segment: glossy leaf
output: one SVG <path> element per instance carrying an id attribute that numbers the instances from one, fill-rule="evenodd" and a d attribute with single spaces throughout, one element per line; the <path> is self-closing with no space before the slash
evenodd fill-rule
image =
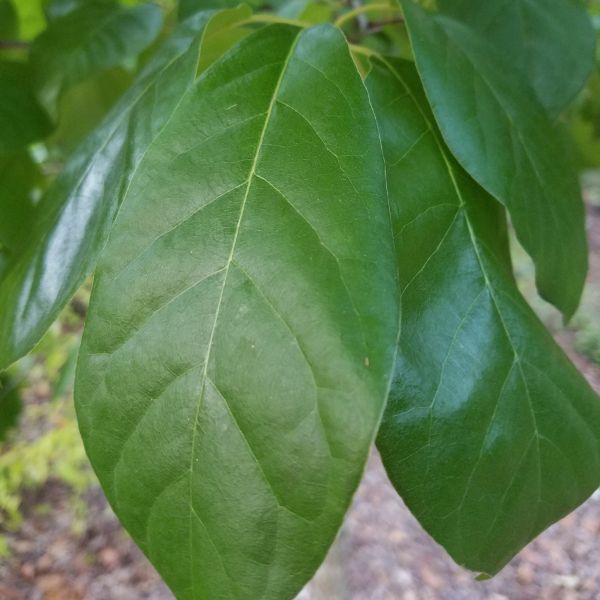
<path id="1" fill-rule="evenodd" d="M 42 200 L 31 238 L 35 240 L 19 258 L 8 265 L 5 275 L 0 283 L 0 369 L 29 351 L 40 338 L 64 305 L 94 267 L 97 257 L 105 242 L 116 212 L 142 157 L 169 119 L 184 92 L 194 80 L 199 60 L 199 48 L 203 32 L 213 13 L 200 13 L 181 25 L 113 109 L 99 128 L 79 147 Z M 247 9 L 238 9 L 241 15 L 247 14 Z"/>
<path id="2" fill-rule="evenodd" d="M 533 88 L 538 98 L 551 117 L 556 117 L 574 98 L 581 89 L 594 68 L 596 35 L 582 0 L 496 0 L 489 2 L 478 0 L 438 0 L 438 7 L 442 13 L 460 20 L 489 41 L 500 54 L 515 68 L 519 69 Z"/>
<path id="3" fill-rule="evenodd" d="M 333 540 L 361 474 L 387 393 L 398 322 L 398 290 L 380 143 L 369 100 L 341 33 L 329 25 L 306 30 L 277 25 L 253 33 L 206 71 L 190 91 L 143 160 L 123 204 L 97 269 L 76 379 L 78 417 L 87 451 L 116 513 L 180 600 L 291 599 L 312 575 Z"/>
<path id="4" fill-rule="evenodd" d="M 427 530 L 463 566 L 492 575 L 537 534 L 585 500 L 600 484 L 600 400 L 560 349 L 519 294 L 510 269 L 504 212 L 459 166 L 445 147 L 428 111 L 416 74 L 410 64 L 395 60 L 391 69 L 378 62 L 369 76 L 368 84 L 382 136 L 401 278 L 402 319 L 399 352 L 393 384 L 377 443 L 389 476 L 406 503 Z"/>
<path id="5" fill-rule="evenodd" d="M 32 47 L 30 59 L 32 63 L 39 92 L 44 104 L 52 110 L 59 95 L 66 88 L 102 70 L 122 64 L 125 60 L 136 56 L 156 38 L 161 26 L 162 19 L 159 7 L 153 4 L 146 4 L 134 7 L 124 7 L 115 2 L 93 0 L 52 21 L 47 28 L 35 41 Z"/>
<path id="6" fill-rule="evenodd" d="M 51 130 L 51 124 L 48 116 L 38 103 L 31 85 L 31 73 L 26 64 L 14 61 L 0 61 L 0 154 L 11 154 L 22 150 L 32 143 L 46 136 Z"/>
<path id="7" fill-rule="evenodd" d="M 578 305 L 587 270 L 587 250 L 584 225 L 584 211 L 574 166 L 561 134 L 545 116 L 545 112 L 518 72 L 497 54 L 486 38 L 458 21 L 444 16 L 431 15 L 409 0 L 401 0 L 409 30 L 418 70 L 445 141 L 464 168 L 489 192 L 508 207 L 518 238 L 535 262 L 537 286 L 542 296 L 553 303 L 569 318 Z"/>

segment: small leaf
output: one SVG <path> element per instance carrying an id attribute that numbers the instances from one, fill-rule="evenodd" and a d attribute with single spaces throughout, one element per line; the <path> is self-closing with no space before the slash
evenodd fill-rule
<path id="1" fill-rule="evenodd" d="M 43 198 L 31 234 L 36 243 L 29 245 L 25 252 L 6 266 L 6 272 L 0 284 L 0 368 L 4 367 L 29 351 L 41 337 L 60 310 L 94 267 L 96 259 L 105 242 L 115 214 L 142 157 L 169 119 L 184 92 L 195 79 L 199 58 L 199 47 L 203 32 L 213 13 L 198 13 L 195 17 L 181 24 L 96 131 L 79 147 Z M 247 9 L 236 9 L 242 14 L 247 14 Z"/>
<path id="2" fill-rule="evenodd" d="M 486 38 L 458 21 L 445 16 L 431 15 L 409 0 L 401 0 L 409 30 L 418 70 L 445 141 L 464 168 L 492 195 L 508 207 L 519 240 L 534 260 L 538 288 L 542 296 L 553 303 L 568 317 L 572 316 L 579 302 L 587 270 L 587 251 L 584 223 L 584 211 L 574 165 L 561 134 L 546 117 L 545 112 L 520 74 L 498 55 Z"/>
<path id="3" fill-rule="evenodd" d="M 253 33 L 208 69 L 191 89 L 143 160 L 129 190 L 97 269 L 76 379 L 78 417 L 86 449 L 116 514 L 180 600 L 291 599 L 313 574 L 334 538 L 358 482 L 376 430 L 389 383 L 399 313 L 397 281 L 379 137 L 369 101 L 342 34 L 330 25 L 304 30 L 276 24 Z"/>
<path id="4" fill-rule="evenodd" d="M 27 152 L 19 154 L 0 156 L 0 243 L 14 253 L 25 244 L 34 219 L 33 189 L 41 182 L 41 173 Z"/>
<path id="5" fill-rule="evenodd" d="M 504 210 L 481 189 L 452 158 L 435 127 L 413 67 L 408 62 L 375 63 L 367 81 L 382 136 L 401 277 L 402 325 L 396 372 L 377 443 L 391 481 L 422 525 L 462 566 L 493 575 L 536 535 L 584 501 L 600 484 L 600 400 L 553 340 L 518 292 L 510 267 Z"/>
<path id="6" fill-rule="evenodd" d="M 40 106 L 37 101 L 31 85 L 31 73 L 27 65 L 14 61 L 0 61 L 0 154 L 9 154 L 18 152 L 26 148 L 30 144 L 45 137 L 51 130 L 51 124 L 48 116 Z"/>
<path id="7" fill-rule="evenodd" d="M 0 373 L 0 443 L 6 438 L 6 436 L 17 424 L 22 408 L 22 402 L 18 383 L 15 379 L 3 373 Z"/>
<path id="8" fill-rule="evenodd" d="M 161 26 L 162 19 L 159 7 L 151 3 L 129 8 L 112 1 L 93 0 L 52 21 L 49 26 L 34 42 L 30 56 L 40 97 L 45 105 L 53 112 L 57 99 L 63 90 L 101 70 L 120 65 L 127 59 L 136 56 L 156 38 Z"/>
<path id="9" fill-rule="evenodd" d="M 595 57 L 596 35 L 582 0 L 496 0 L 489 2 L 478 0 L 437 0 L 441 12 L 464 23 L 489 41 L 513 67 L 519 69 L 533 88 L 539 100 L 546 109 L 550 117 L 554 118 L 572 101 L 594 69 Z"/>

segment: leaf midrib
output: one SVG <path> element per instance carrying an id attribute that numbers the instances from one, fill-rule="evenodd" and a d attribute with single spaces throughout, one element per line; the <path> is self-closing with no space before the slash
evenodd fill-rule
<path id="1" fill-rule="evenodd" d="M 192 520 L 194 512 L 193 505 L 193 472 L 198 424 L 208 373 L 208 367 L 214 340 L 230 269 L 233 259 L 249 194 L 256 175 L 256 171 L 265 136 L 267 132 L 280 89 L 290 62 L 300 37 L 300 30 L 296 36 L 281 67 L 281 71 L 272 94 L 255 152 L 247 181 L 246 189 L 243 197 L 230 251 L 224 269 L 224 275 L 206 351 L 200 385 L 200 391 L 196 409 L 192 424 L 192 434 L 189 473 L 190 539 L 190 579 L 192 591 L 192 597 L 195 597 L 195 580 L 192 561 L 193 551 Z"/>
<path id="2" fill-rule="evenodd" d="M 483 261 L 478 243 L 468 213 L 464 199 L 448 157 L 430 120 L 415 97 L 410 87 L 406 84 L 401 76 L 391 63 L 382 57 L 378 57 L 405 89 L 428 127 L 432 133 L 446 167 L 459 203 L 457 210 L 457 215 L 462 212 L 467 226 L 471 243 L 487 289 L 509 344 L 514 356 L 514 363 L 518 365 L 522 381 L 525 388 L 537 446 L 538 480 L 538 492 L 537 505 L 541 500 L 541 478 L 542 472 L 541 468 L 540 437 L 537 421 L 526 378 L 521 365 L 522 358 L 515 345 L 499 306 L 494 290 Z"/>

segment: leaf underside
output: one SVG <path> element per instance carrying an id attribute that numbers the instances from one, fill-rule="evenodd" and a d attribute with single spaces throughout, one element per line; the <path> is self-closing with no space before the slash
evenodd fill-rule
<path id="1" fill-rule="evenodd" d="M 575 169 L 561 133 L 549 120 L 524 77 L 499 54 L 482 33 L 449 16 L 429 14 L 410 0 L 401 0 L 417 65 L 429 101 L 445 141 L 462 166 L 485 189 L 508 208 L 518 238 L 535 263 L 537 285 L 541 295 L 554 304 L 568 317 L 572 316 L 579 302 L 587 270 L 587 250 L 584 222 L 584 211 Z"/>
<path id="2" fill-rule="evenodd" d="M 390 480 L 424 527 L 461 565 L 493 575 L 538 533 L 583 502 L 600 484 L 600 400 L 558 347 L 519 294 L 512 276 L 502 209 L 460 167 L 446 149 L 429 113 L 415 70 L 409 63 L 395 61 L 384 64 L 376 62 L 367 82 L 382 136 L 401 281 L 402 315 L 400 343 L 393 382 L 377 443 Z"/>
<path id="3" fill-rule="evenodd" d="M 386 397 L 397 333 L 399 296 L 380 142 L 367 95 L 341 33 L 328 25 L 303 31 L 278 24 L 251 34 L 197 80 L 141 163 L 122 206 L 96 274 L 75 386 L 78 417 L 88 454 L 117 515 L 180 599 L 291 599 L 312 575 L 331 545 L 362 471 Z"/>

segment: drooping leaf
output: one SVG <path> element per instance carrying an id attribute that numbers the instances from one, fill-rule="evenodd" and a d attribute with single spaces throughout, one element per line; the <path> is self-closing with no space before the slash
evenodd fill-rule
<path id="1" fill-rule="evenodd" d="M 496 0 L 489 2 L 478 0 L 438 0 L 438 6 L 441 12 L 462 22 L 487 39 L 512 67 L 520 70 L 533 88 L 539 100 L 553 119 L 575 98 L 594 68 L 596 35 L 582 0 Z"/>
<path id="2" fill-rule="evenodd" d="M 585 237 L 583 206 L 572 158 L 560 132 L 553 126 L 522 76 L 496 52 L 486 38 L 458 21 L 445 16 L 428 14 L 411 0 L 401 0 L 409 30 L 418 70 L 445 141 L 464 168 L 489 192 L 508 207 L 518 238 L 535 262 L 538 289 L 543 297 L 553 303 L 569 318 L 578 305 L 587 270 L 587 247 Z"/>
<path id="3" fill-rule="evenodd" d="M 141 159 L 156 136 L 166 124 L 184 92 L 194 80 L 198 64 L 202 35 L 213 13 L 200 13 L 181 24 L 96 131 L 76 151 L 41 202 L 38 215 L 30 237 L 35 240 L 19 258 L 9 263 L 0 285 L 0 369 L 29 351 L 40 338 L 64 305 L 94 267 L 122 198 Z M 248 9 L 236 9 L 240 15 L 247 15 Z"/>
<path id="4" fill-rule="evenodd" d="M 542 530 L 584 501 L 600 484 L 600 400 L 563 353 L 521 297 L 512 276 L 507 247 L 504 211 L 455 162 L 435 129 L 415 73 L 409 63 L 394 61 L 391 68 L 377 62 L 367 81 L 382 137 L 401 277 L 402 320 L 400 343 L 393 384 L 377 443 L 391 481 L 424 527 L 463 566 L 490 574 L 496 573 L 509 559 Z"/>
<path id="5" fill-rule="evenodd" d="M 361 474 L 387 392 L 398 323 L 398 291 L 380 143 L 369 101 L 341 33 L 328 25 L 304 31 L 276 24 L 250 35 L 205 72 L 188 94 L 139 166 L 98 266 L 75 380 L 78 417 L 87 452 L 119 518 L 181 600 L 292 599 L 320 563 L 334 537 Z"/>
<path id="6" fill-rule="evenodd" d="M 31 73 L 26 64 L 14 61 L 0 61 L 0 154 L 9 154 L 21 151 L 33 142 L 46 136 L 51 130 L 51 124 L 48 116 L 40 106 L 37 101 L 31 85 Z"/>
<path id="7" fill-rule="evenodd" d="M 52 111 L 57 99 L 65 88 L 83 80 L 101 70 L 122 64 L 126 59 L 136 56 L 156 38 L 161 26 L 162 19 L 159 7 L 151 3 L 133 7 L 124 7 L 115 2 L 108 2 L 101 0 L 91 0 L 83 5 L 52 21 L 47 28 L 35 41 L 32 47 L 30 59 L 32 63 L 39 95 L 45 105 Z"/>

